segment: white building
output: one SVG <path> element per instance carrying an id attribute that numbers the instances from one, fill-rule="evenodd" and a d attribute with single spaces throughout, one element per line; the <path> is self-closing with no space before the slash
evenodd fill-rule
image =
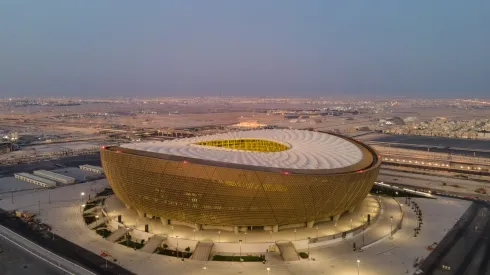
<path id="1" fill-rule="evenodd" d="M 76 182 L 76 180 L 75 178 L 63 175 L 49 171 L 43 170 L 36 170 L 38 171 L 34 171 L 33 174 L 38 176 L 59 182 L 65 184 L 71 184 Z"/>
<path id="2" fill-rule="evenodd" d="M 26 173 L 18 173 L 14 174 L 15 178 L 31 183 L 38 185 L 42 187 L 54 187 L 56 186 L 56 182 L 51 180 L 33 175 Z"/>
<path id="3" fill-rule="evenodd" d="M 99 166 L 87 165 L 79 165 L 80 169 L 96 173 L 100 174 L 104 174 L 104 172 L 103 168 Z"/>

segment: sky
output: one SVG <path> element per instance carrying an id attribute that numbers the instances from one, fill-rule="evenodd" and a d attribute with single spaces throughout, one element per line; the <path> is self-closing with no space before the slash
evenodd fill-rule
<path id="1" fill-rule="evenodd" d="M 0 97 L 19 96 L 151 97 L 166 96 L 271 96 L 318 97 L 341 96 L 472 97 L 490 97 L 490 0 L 446 0 L 442 1 L 414 0 L 409 1 L 395 0 L 378 1 L 296 0 L 179 0 L 171 1 L 87 0 L 81 1 L 25 0 L 21 1 L 1 1 L 0 6 Z"/>

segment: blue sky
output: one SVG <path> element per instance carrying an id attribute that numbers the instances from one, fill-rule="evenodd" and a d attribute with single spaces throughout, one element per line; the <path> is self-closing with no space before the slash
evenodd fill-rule
<path id="1" fill-rule="evenodd" d="M 269 0 L 204 0 L 148 1 L 100 0 L 71 1 L 33 0 L 29 1 L 3 1 L 0 5 L 0 96 L 185 96 L 196 95 L 291 96 L 371 96 L 490 97 L 490 0 L 404 1 L 387 1 Z"/>

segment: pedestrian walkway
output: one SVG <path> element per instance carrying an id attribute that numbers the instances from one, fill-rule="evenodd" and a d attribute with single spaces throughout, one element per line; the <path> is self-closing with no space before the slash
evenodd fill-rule
<path id="1" fill-rule="evenodd" d="M 148 253 L 154 253 L 154 252 L 162 243 L 166 238 L 161 236 L 155 235 L 149 239 L 144 246 L 140 251 Z"/>
<path id="2" fill-rule="evenodd" d="M 107 222 L 111 220 L 111 218 L 109 217 L 101 217 L 103 218 L 99 218 L 93 222 L 87 225 L 88 228 L 90 229 L 94 229 L 101 225 L 106 223 Z"/>
<path id="3" fill-rule="evenodd" d="M 102 209 L 102 205 L 99 205 L 95 206 L 89 209 L 84 211 L 83 214 L 88 214 L 96 212 L 100 212 Z"/>
<path id="4" fill-rule="evenodd" d="M 125 228 L 121 227 L 114 232 L 108 237 L 105 239 L 111 242 L 115 242 L 122 238 L 127 232 L 127 230 Z"/>
<path id="5" fill-rule="evenodd" d="M 192 260 L 201 261 L 208 261 L 213 247 L 214 243 L 208 242 L 198 242 L 194 251 L 191 257 Z"/>
<path id="6" fill-rule="evenodd" d="M 277 242 L 276 244 L 278 247 L 282 257 L 284 261 L 296 261 L 300 260 L 300 259 L 296 250 L 292 242 Z"/>
<path id="7" fill-rule="evenodd" d="M 366 224 L 368 215 L 373 221 L 380 210 L 378 200 L 373 196 L 369 194 L 362 203 L 351 212 L 347 212 L 343 214 L 338 221 L 325 221 L 316 223 L 313 227 L 288 228 L 277 232 L 258 230 L 250 230 L 246 232 L 240 232 L 236 235 L 235 232 L 216 229 L 202 230 L 196 230 L 188 226 L 180 225 L 179 223 L 173 224 L 162 223 L 160 219 L 139 216 L 135 210 L 129 209 L 115 196 L 111 196 L 105 200 L 104 204 L 107 215 L 116 220 L 120 214 L 124 225 L 134 230 L 144 231 L 146 223 L 149 225 L 150 233 L 158 235 L 167 235 L 170 239 L 178 235 L 182 239 L 201 241 L 211 241 L 217 243 L 234 243 L 238 244 L 241 239 L 245 243 L 273 243 L 279 240 L 295 241 L 332 235 L 342 233 Z"/>

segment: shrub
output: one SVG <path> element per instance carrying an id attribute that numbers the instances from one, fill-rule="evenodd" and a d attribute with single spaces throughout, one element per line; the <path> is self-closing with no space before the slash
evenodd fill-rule
<path id="1" fill-rule="evenodd" d="M 304 252 L 299 252 L 299 256 L 303 259 L 304 259 L 308 258 L 308 254 Z"/>

